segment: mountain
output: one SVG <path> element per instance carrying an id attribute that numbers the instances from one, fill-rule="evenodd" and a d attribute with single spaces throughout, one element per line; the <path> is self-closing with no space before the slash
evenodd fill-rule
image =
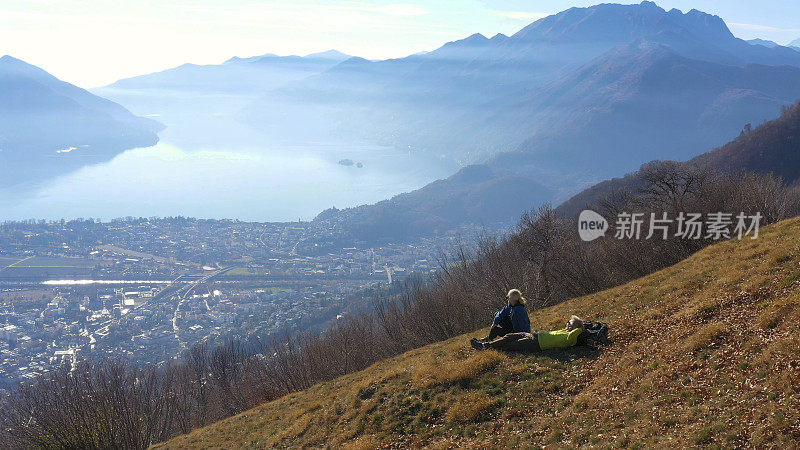
<path id="1" fill-rule="evenodd" d="M 762 229 L 758 240 L 722 241 L 673 266 L 618 287 L 531 312 L 531 325 L 536 330 L 560 329 L 571 313 L 609 323 L 612 344 L 599 349 L 583 347 L 532 354 L 507 354 L 469 349 L 468 338 L 487 333 L 482 330 L 404 353 L 364 369 L 263 404 L 238 415 L 178 437 L 154 448 L 288 447 L 383 448 L 613 447 L 678 448 L 701 446 L 726 447 L 792 447 L 798 438 L 797 381 L 797 325 L 800 316 L 798 272 L 800 239 L 800 219 L 791 219 Z"/>
<path id="2" fill-rule="evenodd" d="M 478 34 L 449 43 L 430 53 L 385 61 L 352 60 L 280 90 L 283 94 L 300 102 L 329 106 L 329 115 L 338 118 L 341 131 L 403 147 L 445 155 L 462 163 L 484 162 L 492 155 L 517 149 L 528 140 L 538 138 L 554 122 L 562 128 L 572 120 L 570 103 L 555 103 L 547 113 L 537 114 L 533 108 L 520 109 L 521 98 L 528 104 L 542 98 L 552 86 L 572 74 L 592 66 L 632 45 L 660 46 L 680 57 L 724 65 L 743 67 L 749 64 L 800 66 L 800 54 L 788 48 L 755 46 L 734 37 L 721 18 L 693 10 L 684 14 L 677 10 L 666 11 L 649 1 L 636 5 L 603 4 L 587 8 L 575 8 L 538 20 L 511 36 L 497 36 L 491 39 Z M 271 107 L 274 94 L 270 94 L 243 109 L 241 118 L 257 127 L 278 120 Z M 590 95 L 584 102 L 600 109 L 606 99 Z M 747 122 L 759 122 L 774 115 L 765 117 L 757 106 Z M 663 142 L 656 149 L 667 155 L 676 142 Z M 549 118 L 546 125 L 541 122 L 541 115 Z M 637 127 L 633 123 L 619 134 Z M 629 58 L 641 57 L 629 51 Z M 291 115 L 283 120 L 299 120 Z"/>
<path id="3" fill-rule="evenodd" d="M 341 62 L 352 57 L 352 56 L 341 52 L 334 49 L 331 49 L 326 51 L 309 54 L 304 57 L 310 59 L 323 59 L 333 61 L 337 61 Z"/>
<path id="4" fill-rule="evenodd" d="M 209 65 L 184 64 L 178 67 L 150 74 L 120 80 L 103 89 L 136 90 L 152 89 L 156 90 L 195 91 L 206 93 L 221 93 L 256 94 L 265 92 L 283 85 L 323 71 L 349 58 L 349 56 L 335 50 L 310 54 L 306 56 L 281 56 L 269 54 L 244 58 L 234 57 L 221 64 Z"/>
<path id="5" fill-rule="evenodd" d="M 611 174 L 633 169 L 643 162 L 655 159 L 686 159 L 725 142 L 736 135 L 747 122 L 757 124 L 777 116 L 782 106 L 793 104 L 800 96 L 800 68 L 789 66 L 768 66 L 757 64 L 734 66 L 687 58 L 676 53 L 670 47 L 645 41 L 640 41 L 616 49 L 532 95 L 518 97 L 518 105 L 512 114 L 524 114 L 543 126 L 537 136 L 527 139 L 516 151 L 497 155 L 492 163 L 504 167 L 521 167 L 522 163 L 531 167 L 554 169 L 566 174 L 580 169 L 588 174 Z M 509 122 L 512 117 L 508 114 L 503 117 Z"/>
<path id="6" fill-rule="evenodd" d="M 765 173 L 772 173 L 783 178 L 788 184 L 800 180 L 800 102 L 782 113 L 780 118 L 766 123 L 748 132 L 743 132 L 738 138 L 727 144 L 712 151 L 693 158 L 689 163 L 710 166 L 728 172 L 738 172 L 747 171 Z"/>
<path id="7" fill-rule="evenodd" d="M 748 124 L 752 127 L 778 116 L 781 109 L 800 99 L 800 53 L 788 48 L 753 45 L 733 36 L 721 18 L 697 11 L 665 11 L 649 1 L 636 5 L 603 4 L 587 8 L 575 8 L 538 20 L 512 36 L 489 39 L 479 34 L 446 44 L 432 53 L 385 61 L 347 60 L 331 69 L 279 90 L 279 94 L 323 111 L 313 122 L 324 122 L 323 115 L 337 117 L 340 128 L 418 152 L 431 152 L 467 164 L 485 166 L 486 173 L 517 177 L 519 186 L 538 186 L 530 191 L 522 188 L 492 204 L 493 211 L 506 210 L 509 220 L 542 202 L 559 202 L 604 179 L 635 170 L 643 163 L 656 159 L 688 159 L 726 143 Z M 387 201 L 379 206 L 332 212 L 325 219 L 339 224 L 343 234 L 362 229 L 361 223 L 382 223 L 377 217 L 412 217 L 415 207 Z M 295 118 L 268 107 L 264 98 L 242 110 L 242 119 L 257 127 Z M 394 221 L 392 226 L 379 227 L 382 242 L 406 235 L 404 221 Z M 449 189 L 450 179 L 438 182 L 436 192 L 459 191 L 468 198 L 471 187 L 462 183 Z M 423 205 L 437 203 L 431 195 L 425 195 Z M 442 232 L 441 221 L 427 230 Z M 518 196 L 530 196 L 525 208 Z"/>
<path id="8" fill-rule="evenodd" d="M 383 243 L 393 241 L 406 241 L 433 234 L 445 234 L 467 223 L 488 226 L 516 221 L 517 217 L 512 215 L 529 208 L 531 202 L 544 201 L 554 195 L 551 190 L 531 178 L 517 175 L 509 171 L 499 171 L 484 165 L 472 165 L 464 168 L 447 179 L 436 181 L 416 191 L 405 193 L 375 204 L 340 210 L 333 208 L 320 213 L 313 221 L 312 225 L 328 232 L 313 234 L 330 237 L 328 241 L 316 239 L 298 244 L 298 250 L 304 252 L 320 252 L 343 244 L 350 245 L 354 242 Z"/>
<path id="9" fill-rule="evenodd" d="M 788 44 L 789 47 L 798 48 L 800 48 L 800 38 L 794 40 Z"/>
<path id="10" fill-rule="evenodd" d="M 550 94 L 556 100 L 572 104 L 574 121 L 558 138 L 541 138 L 522 150 L 498 155 L 485 164 L 470 166 L 461 172 L 482 174 L 480 178 L 454 176 L 384 202 L 343 210 L 328 210 L 313 220 L 318 224 L 336 230 L 328 243 L 349 246 L 360 239 L 370 245 L 448 231 L 464 224 L 490 225 L 498 222 L 513 223 L 522 212 L 559 198 L 559 184 L 550 180 L 559 173 L 581 166 L 586 173 L 632 172 L 638 167 L 628 155 L 638 152 L 639 160 L 661 159 L 664 155 L 652 149 L 662 140 L 677 143 L 672 157 L 688 159 L 724 136 L 731 136 L 742 131 L 729 124 L 740 123 L 758 107 L 766 118 L 793 95 L 800 99 L 800 69 L 787 66 L 777 68 L 755 65 L 740 67 L 719 65 L 682 58 L 655 46 L 641 56 L 648 64 L 625 58 L 587 67 L 588 76 L 578 73 L 574 78 L 566 77 Z M 800 104 L 795 104 L 778 119 L 761 125 L 724 146 L 695 158 L 690 163 L 704 163 L 721 170 L 775 173 L 790 182 L 800 179 Z M 636 182 L 635 174 L 590 185 L 560 205 L 558 211 L 570 217 L 599 198 L 623 187 L 632 188 Z M 594 90 L 604 90 L 604 108 L 600 112 L 583 101 Z M 637 121 L 639 128 L 628 130 L 622 136 L 615 128 L 615 124 Z M 777 100 L 769 94 L 782 90 L 791 85 L 794 92 Z M 543 111 L 541 121 L 547 121 L 547 102 L 531 105 Z M 598 147 L 614 148 L 615 152 L 593 152 L 587 141 Z M 674 89 L 676 85 L 689 79 L 693 88 Z M 568 181 L 579 187 L 584 179 L 575 176 Z M 462 213 L 453 212 L 445 206 L 464 208 Z M 662 76 L 669 66 L 670 77 Z M 709 105 L 702 111 L 697 103 Z M 487 190 L 488 185 L 503 191 Z"/>
<path id="11" fill-rule="evenodd" d="M 800 180 L 800 101 L 790 108 L 786 109 L 779 118 L 765 123 L 748 132 L 742 131 L 737 138 L 727 144 L 695 157 L 682 164 L 704 166 L 730 173 L 748 172 L 771 173 L 780 177 L 787 183 L 793 183 Z M 619 178 L 615 178 L 601 182 L 584 190 L 558 206 L 557 211 L 565 217 L 575 217 L 582 210 L 597 203 L 598 199 L 610 196 L 621 190 L 634 191 L 639 184 L 638 171 Z"/>
<path id="12" fill-rule="evenodd" d="M 769 40 L 759 39 L 761 38 L 755 38 L 757 39 L 752 39 L 745 41 L 750 44 L 755 45 L 761 45 L 769 48 L 773 48 L 778 46 L 779 44 Z"/>
<path id="13" fill-rule="evenodd" d="M 92 94 L 85 90 L 60 80 L 41 69 L 7 55 L 0 58 L 0 158 L 0 186 L 5 187 L 18 183 L 35 181 L 71 170 L 85 164 L 109 159 L 124 149 L 154 145 L 158 140 L 156 133 L 162 127 L 157 122 L 135 116 L 118 104 Z"/>

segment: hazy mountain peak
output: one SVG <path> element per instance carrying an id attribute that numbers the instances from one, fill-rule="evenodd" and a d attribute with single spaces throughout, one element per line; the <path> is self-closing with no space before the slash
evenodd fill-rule
<path id="1" fill-rule="evenodd" d="M 346 54 L 334 49 L 331 49 L 326 51 L 309 54 L 304 57 L 306 58 L 310 58 L 325 59 L 343 61 L 349 59 L 351 55 Z"/>
<path id="2" fill-rule="evenodd" d="M 496 39 L 494 38 L 490 39 L 480 33 L 475 33 L 463 39 L 448 42 L 429 54 L 439 57 L 470 59 L 475 57 L 487 49 L 487 47 L 492 46 L 502 41 L 502 38 Z"/>
<path id="3" fill-rule="evenodd" d="M 241 57 L 235 56 L 229 59 L 224 62 L 225 64 L 230 63 L 242 63 L 253 62 L 259 60 L 263 58 L 278 57 L 278 55 L 271 53 L 266 54 L 248 57 Z"/>
<path id="4" fill-rule="evenodd" d="M 0 58 L 0 63 L 7 67 L 14 66 L 36 68 L 36 67 L 32 65 L 10 55 L 5 55 Z"/>
<path id="5" fill-rule="evenodd" d="M 668 12 L 649 0 L 638 4 L 631 5 L 611 4 L 603 4 L 582 8 L 574 7 L 554 15 L 539 19 L 521 30 L 511 37 L 519 39 L 570 42 L 607 41 L 623 43 L 636 38 L 651 36 L 669 30 L 679 30 L 686 31 L 701 38 L 713 40 L 734 38 L 726 24 L 720 17 L 702 12 L 694 9 L 686 13 L 673 9 Z"/>
<path id="6" fill-rule="evenodd" d="M 664 12 L 665 11 L 654 2 L 645 0 L 641 2 L 638 6 L 646 10 L 651 10 L 655 11 Z"/>
<path id="7" fill-rule="evenodd" d="M 5 76 L 13 75 L 14 76 L 22 76 L 37 80 L 57 81 L 56 78 L 44 70 L 17 58 L 5 54 L 0 60 L 0 68 Z"/>
<path id="8" fill-rule="evenodd" d="M 490 41 L 487 37 L 480 33 L 475 33 L 463 39 L 448 42 L 444 44 L 441 48 L 454 47 L 460 47 L 479 46 L 484 44 Z"/>
<path id="9" fill-rule="evenodd" d="M 695 32 L 700 36 L 706 36 L 725 39 L 735 38 L 721 17 L 703 12 L 696 9 L 693 9 L 684 15 L 684 19 L 685 23 L 692 26 L 686 27 L 691 31 Z"/>
<path id="10" fill-rule="evenodd" d="M 475 33 L 461 41 L 468 42 L 483 42 L 489 39 L 481 33 Z"/>
<path id="11" fill-rule="evenodd" d="M 333 49 L 325 51 L 309 54 L 301 57 L 296 55 L 285 56 L 281 56 L 271 53 L 249 57 L 241 57 L 235 56 L 224 62 L 223 64 L 227 64 L 248 63 L 278 60 L 282 59 L 287 60 L 293 59 L 298 60 L 307 59 L 328 60 L 334 62 L 340 62 L 349 59 L 351 56 Z"/>
<path id="12" fill-rule="evenodd" d="M 795 47 L 800 47 L 800 38 L 798 38 L 789 43 L 788 46 Z"/>
<path id="13" fill-rule="evenodd" d="M 348 58 L 339 65 L 342 65 L 346 64 L 353 65 L 359 65 L 365 63 L 369 63 L 370 61 L 362 57 L 354 56 Z"/>

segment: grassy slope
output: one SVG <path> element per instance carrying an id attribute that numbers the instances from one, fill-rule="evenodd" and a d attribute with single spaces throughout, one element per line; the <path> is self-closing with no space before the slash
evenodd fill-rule
<path id="1" fill-rule="evenodd" d="M 293 394 L 168 442 L 164 447 L 177 448 L 324 446 L 370 448 L 389 443 L 400 447 L 426 445 L 443 448 L 454 446 L 541 445 L 564 443 L 571 445 L 674 446 L 714 444 L 720 446 L 792 446 L 800 434 L 800 218 L 763 229 L 760 239 L 726 242 L 708 248 L 679 264 L 617 288 L 576 299 L 530 314 L 535 329 L 560 327 L 571 312 L 610 323 L 615 343 L 603 351 L 582 348 L 532 355 L 505 355 L 493 351 L 477 352 L 468 347 L 467 335 L 418 349 L 374 365 L 365 370 Z"/>

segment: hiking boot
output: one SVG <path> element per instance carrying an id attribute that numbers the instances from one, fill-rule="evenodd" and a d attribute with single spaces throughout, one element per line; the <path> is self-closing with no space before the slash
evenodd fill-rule
<path id="1" fill-rule="evenodd" d="M 479 340 L 476 338 L 472 338 L 470 341 L 471 346 L 475 349 L 478 350 L 482 350 L 486 348 L 484 343 Z"/>

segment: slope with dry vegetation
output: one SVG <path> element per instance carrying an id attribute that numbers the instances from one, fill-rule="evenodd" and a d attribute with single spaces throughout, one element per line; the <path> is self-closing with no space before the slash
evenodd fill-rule
<path id="1" fill-rule="evenodd" d="M 624 285 L 531 312 L 532 324 L 539 329 L 560 327 L 570 312 L 611 323 L 613 344 L 604 349 L 578 348 L 532 355 L 477 352 L 469 348 L 466 335 L 411 351 L 373 365 L 366 369 L 289 395 L 163 444 L 163 448 L 209 448 L 315 446 L 346 446 L 369 448 L 385 445 L 431 447 L 564 444 L 573 445 L 673 446 L 701 445 L 761 447 L 790 445 L 800 439 L 800 295 L 800 219 L 793 219 L 765 228 L 758 239 L 726 242 L 706 248 L 683 262 Z"/>

